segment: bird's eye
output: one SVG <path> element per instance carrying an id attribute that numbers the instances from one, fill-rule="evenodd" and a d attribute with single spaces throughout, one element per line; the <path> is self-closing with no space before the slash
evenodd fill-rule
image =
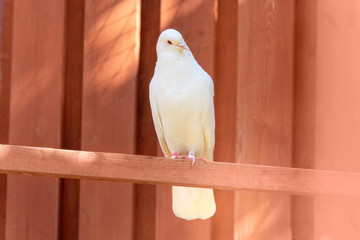
<path id="1" fill-rule="evenodd" d="M 169 40 L 166 42 L 171 45 L 173 43 Z"/>

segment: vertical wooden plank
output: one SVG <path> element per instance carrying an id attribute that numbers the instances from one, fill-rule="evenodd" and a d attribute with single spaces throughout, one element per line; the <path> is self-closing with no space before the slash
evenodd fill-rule
<path id="1" fill-rule="evenodd" d="M 1 2 L 1 34 L 1 61 L 0 96 L 0 143 L 8 143 L 9 133 L 9 123 L 10 91 L 10 87 L 11 61 L 12 27 L 12 17 L 13 5 L 12 1 L 8 0 Z"/>
<path id="2" fill-rule="evenodd" d="M 139 240 L 141 239 L 146 240 L 150 240 L 155 239 L 156 221 L 156 185 L 144 185 L 136 184 L 135 187 L 134 203 L 135 207 L 134 216 L 134 231 L 133 235 L 135 240 Z"/>
<path id="3" fill-rule="evenodd" d="M 161 31 L 169 28 L 173 28 L 180 31 L 195 57 L 201 66 L 214 78 L 215 53 L 214 55 L 215 45 L 215 1 L 209 1 L 201 0 L 191 1 L 177 0 L 175 1 L 162 1 L 161 6 Z M 171 206 L 171 186 L 157 186 L 157 209 L 156 232 L 156 239 L 162 240 L 163 239 L 210 239 L 210 234 L 211 220 L 202 221 L 204 220 L 185 221 L 174 216 Z"/>
<path id="4" fill-rule="evenodd" d="M 293 35 L 294 1 L 267 1 L 257 0 L 255 1 L 239 1 L 238 24 L 238 82 L 237 89 L 238 93 L 237 106 L 237 141 L 236 158 L 243 163 L 287 166 L 291 164 L 292 117 Z M 235 198 L 235 239 L 291 239 L 290 218 L 290 196 L 267 193 L 237 192 Z"/>
<path id="5" fill-rule="evenodd" d="M 360 135 L 360 130 L 359 126 L 360 118 L 359 104 L 360 100 L 359 88 L 360 70 L 359 66 L 360 58 L 360 2 L 355 0 L 344 2 L 317 0 L 317 9 L 316 77 L 316 85 L 315 134 L 315 168 L 335 170 L 360 172 L 360 154 L 358 150 Z M 360 213 L 359 198 L 335 197 L 316 197 L 314 204 L 314 239 L 360 239 Z"/>
<path id="6" fill-rule="evenodd" d="M 13 6 L 13 30 L 11 68 L 11 95 L 9 144 L 54 147 L 60 147 L 62 87 L 63 73 L 64 1 L 52 2 L 44 0 L 38 1 L 16 0 Z M 6 239 L 57 239 L 58 208 L 58 180 L 51 178 L 8 175 L 6 234 Z"/>
<path id="7" fill-rule="evenodd" d="M 85 0 L 66 0 L 65 38 L 65 67 L 64 90 L 63 118 L 62 121 L 62 148 L 76 150 L 80 150 L 81 144 L 81 122 L 82 100 L 83 59 L 84 37 L 84 20 Z M 77 240 L 79 236 L 79 221 L 80 181 L 73 179 L 60 179 L 60 199 L 59 222 L 59 239 L 64 240 Z"/>
<path id="8" fill-rule="evenodd" d="M 138 70 L 139 22 L 139 1 L 124 1 L 112 0 L 108 1 L 96 0 L 85 1 L 85 31 L 83 97 L 82 124 L 82 133 L 81 144 L 83 150 L 106 151 L 111 152 L 134 153 L 135 149 L 136 83 L 136 78 Z M 92 181 L 81 181 L 80 198 L 80 217 L 79 238 L 84 240 L 99 239 L 132 239 L 132 201 L 133 189 L 132 184 Z"/>
<path id="9" fill-rule="evenodd" d="M 141 5 L 140 45 L 140 56 L 139 71 L 137 91 L 137 119 L 136 154 L 157 156 L 157 139 L 153 124 L 151 113 L 149 98 L 149 84 L 153 75 L 156 61 L 156 53 L 155 48 L 160 31 L 160 0 L 142 0 Z M 139 240 L 150 240 L 155 239 L 156 219 L 156 186 L 152 185 L 145 185 L 135 184 L 134 205 L 134 239 Z"/>
<path id="10" fill-rule="evenodd" d="M 316 103 L 315 99 L 316 95 L 316 40 L 317 24 L 315 24 L 317 20 L 317 1 L 313 0 L 295 1 L 295 11 L 294 62 L 294 102 L 293 109 L 293 167 L 306 168 L 314 168 L 315 160 L 315 115 Z M 313 239 L 314 229 L 314 198 L 306 196 L 292 196 L 292 230 L 293 238 L 301 240 L 308 240 Z"/>
<path id="11" fill-rule="evenodd" d="M 62 240 L 66 239 L 74 239 L 74 240 L 78 239 L 79 233 L 79 204 L 80 198 L 79 200 L 80 188 L 80 181 L 76 179 L 60 179 L 60 189 L 59 224 L 59 228 L 58 232 L 59 236 L 58 238 Z"/>
<path id="12" fill-rule="evenodd" d="M 5 234 L 6 212 L 6 207 L 7 189 L 7 175 L 5 174 L 1 174 L 0 177 L 0 218 L 0 240 L 4 240 L 5 238 Z"/>
<path id="13" fill-rule="evenodd" d="M 215 87 L 216 131 L 216 145 L 214 155 L 214 161 L 222 161 L 235 162 L 236 128 L 236 106 L 237 62 L 237 16 L 238 8 L 237 10 L 238 0 L 230 1 L 217 1 L 216 43 L 215 62 L 216 62 L 214 83 Z M 230 240 L 234 239 L 234 191 L 215 191 L 217 210 L 214 216 L 212 227 L 212 239 Z"/>
<path id="14" fill-rule="evenodd" d="M 215 67 L 215 55 L 214 51 L 215 43 L 215 1 L 195 0 L 196 1 L 176 0 L 174 1 L 163 1 L 161 4 L 161 31 L 170 28 L 180 31 L 195 57 L 204 70 L 211 76 L 214 77 Z"/>
<path id="15" fill-rule="evenodd" d="M 67 0 L 66 5 L 66 27 L 65 44 L 66 49 L 65 62 L 64 100 L 64 105 L 63 134 L 63 138 L 62 142 L 63 148 L 77 150 L 79 150 L 81 146 L 81 130 L 82 96 L 83 65 L 84 57 L 83 53 L 84 43 L 84 16 L 85 4 L 84 0 Z"/>
<path id="16" fill-rule="evenodd" d="M 12 35 L 12 24 L 13 4 L 12 0 L 2 1 L 0 3 L 0 32 L 1 36 L 0 40 L 1 46 L 1 60 L 0 64 L 1 69 L 0 82 L 0 143 L 8 143 L 9 137 L 9 128 L 10 94 L 11 53 Z M 5 230 L 6 208 L 7 179 L 7 175 L 1 173 L 0 178 L 0 240 L 5 240 Z"/>

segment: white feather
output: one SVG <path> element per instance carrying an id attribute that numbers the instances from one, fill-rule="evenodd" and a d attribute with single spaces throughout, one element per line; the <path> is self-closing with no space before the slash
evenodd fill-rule
<path id="1" fill-rule="evenodd" d="M 163 32 L 160 36 L 157 45 L 157 52 L 158 58 L 155 69 L 155 72 L 150 84 L 150 101 L 155 128 L 162 150 L 166 156 L 170 157 L 175 152 L 186 157 L 192 151 L 197 158 L 204 158 L 213 162 L 213 153 L 215 137 L 215 127 L 214 106 L 213 102 L 214 92 L 213 83 L 211 78 L 200 66 L 196 61 L 187 46 L 180 33 L 175 30 L 169 29 Z M 173 196 L 173 211 L 176 216 L 189 220 L 198 218 L 203 219 L 211 217 L 215 212 L 216 208 L 212 189 L 207 189 L 183 187 L 174 187 L 172 192 Z"/>

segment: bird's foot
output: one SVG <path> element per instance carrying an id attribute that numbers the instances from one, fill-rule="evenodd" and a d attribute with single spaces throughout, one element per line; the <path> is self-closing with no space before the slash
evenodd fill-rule
<path id="1" fill-rule="evenodd" d="M 189 152 L 188 158 L 191 159 L 192 159 L 192 165 L 194 165 L 196 160 L 195 155 L 195 153 L 191 152 Z"/>
<path id="2" fill-rule="evenodd" d="M 172 154 L 171 159 L 177 159 L 179 156 L 179 154 L 175 152 L 173 153 Z"/>

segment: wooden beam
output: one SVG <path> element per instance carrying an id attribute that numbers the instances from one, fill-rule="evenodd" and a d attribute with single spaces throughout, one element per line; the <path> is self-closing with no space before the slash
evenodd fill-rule
<path id="1" fill-rule="evenodd" d="M 136 106 L 136 84 L 138 68 L 139 22 L 139 1 L 99 0 L 85 0 L 84 42 L 84 59 L 81 138 L 81 150 L 116 152 L 134 154 L 135 150 Z M 133 196 L 133 185 L 120 182 L 88 181 L 80 181 L 80 205 L 79 240 L 115 239 L 132 240 Z"/>
<path id="2" fill-rule="evenodd" d="M 146 155 L 157 155 L 158 143 L 152 119 L 149 98 L 149 85 L 153 74 L 156 61 L 156 53 L 155 48 L 160 31 L 160 0 L 142 0 L 140 6 L 141 6 L 140 17 L 140 44 L 139 67 L 137 87 L 137 107 L 136 130 L 136 153 Z M 134 188 L 133 240 L 156 240 L 156 186 L 136 184 Z"/>
<path id="3" fill-rule="evenodd" d="M 216 189 L 235 190 L 271 191 L 281 193 L 307 195 L 320 195 L 325 194 L 355 196 L 360 196 L 360 173 L 292 168 L 244 164 L 197 161 L 193 167 L 190 160 L 186 159 L 180 160 L 170 160 L 165 158 L 136 155 L 111 153 L 64 150 L 49 148 L 29 147 L 0 144 L 0 173 L 48 176 L 66 178 L 92 179 L 114 181 L 122 181 L 152 184 L 164 184 L 200 187 L 211 187 Z"/>
<path id="4" fill-rule="evenodd" d="M 237 15 L 238 9 L 238 0 L 224 1 L 217 0 L 217 7 L 216 35 L 215 54 L 215 77 L 214 81 L 215 87 L 215 108 L 216 130 L 215 135 L 216 137 L 214 157 L 214 161 L 235 161 L 236 139 L 237 131 L 233 131 L 236 129 L 237 93 L 237 48 L 238 36 L 237 25 L 238 19 Z M 215 191 L 215 196 L 217 209 L 212 222 L 211 235 L 213 239 L 234 240 L 234 224 L 235 196 L 233 191 Z"/>
<path id="5" fill-rule="evenodd" d="M 315 168 L 316 146 L 316 125 L 317 120 L 316 113 L 317 107 L 316 103 L 317 89 L 317 50 L 318 24 L 314 24 L 318 21 L 318 16 L 317 11 L 318 1 L 308 0 L 302 1 L 295 1 L 294 44 L 294 51 L 293 108 L 292 154 L 292 166 L 302 168 Z M 315 199 L 310 196 L 293 196 L 291 200 L 291 221 L 292 237 L 298 239 L 314 239 L 315 214 L 314 216 Z"/>
<path id="6" fill-rule="evenodd" d="M 13 1 L 11 53 L 11 72 L 9 134 L 9 144 L 60 148 L 62 114 L 61 114 L 63 78 L 64 74 L 64 39 L 65 1 L 56 1 L 52 2 L 45 0 L 34 1 L 18 0 Z M 6 226 L 5 240 L 23 239 L 58 239 L 59 179 L 10 175 L 7 179 Z"/>
<path id="7" fill-rule="evenodd" d="M 1 75 L 0 82 L 0 143 L 8 143 L 9 139 L 9 121 L 10 117 L 9 113 L 10 109 L 10 93 L 11 71 L 11 56 L 13 16 L 13 0 L 6 1 L 0 1 L 0 30 L 1 34 L 0 39 L 0 54 L 1 58 L 0 63 Z M 7 192 L 7 175 L 1 173 L 0 178 L 0 240 L 5 240 L 5 227 L 6 214 Z"/>
<path id="8" fill-rule="evenodd" d="M 82 101 L 83 67 L 84 31 L 84 20 L 85 0 L 80 0 L 76 1 L 70 0 L 66 0 L 65 19 L 65 72 L 63 94 L 63 107 L 62 130 L 62 148 L 67 149 L 80 150 L 81 146 L 81 125 Z M 79 234 L 80 185 L 79 179 L 61 179 L 59 189 L 60 189 L 59 216 L 59 224 L 58 228 L 59 240 L 79 240 Z"/>
<path id="9" fill-rule="evenodd" d="M 292 153 L 293 75 L 293 64 L 294 0 L 290 1 L 275 0 L 270 2 L 259 0 L 253 1 L 242 1 L 238 6 L 238 59 L 237 105 L 236 152 L 236 159 L 240 163 L 270 165 L 287 167 L 291 165 Z M 235 194 L 235 202 L 234 233 L 235 239 L 280 239 L 284 236 L 291 236 L 291 205 L 290 196 L 286 195 L 240 192 Z"/>

